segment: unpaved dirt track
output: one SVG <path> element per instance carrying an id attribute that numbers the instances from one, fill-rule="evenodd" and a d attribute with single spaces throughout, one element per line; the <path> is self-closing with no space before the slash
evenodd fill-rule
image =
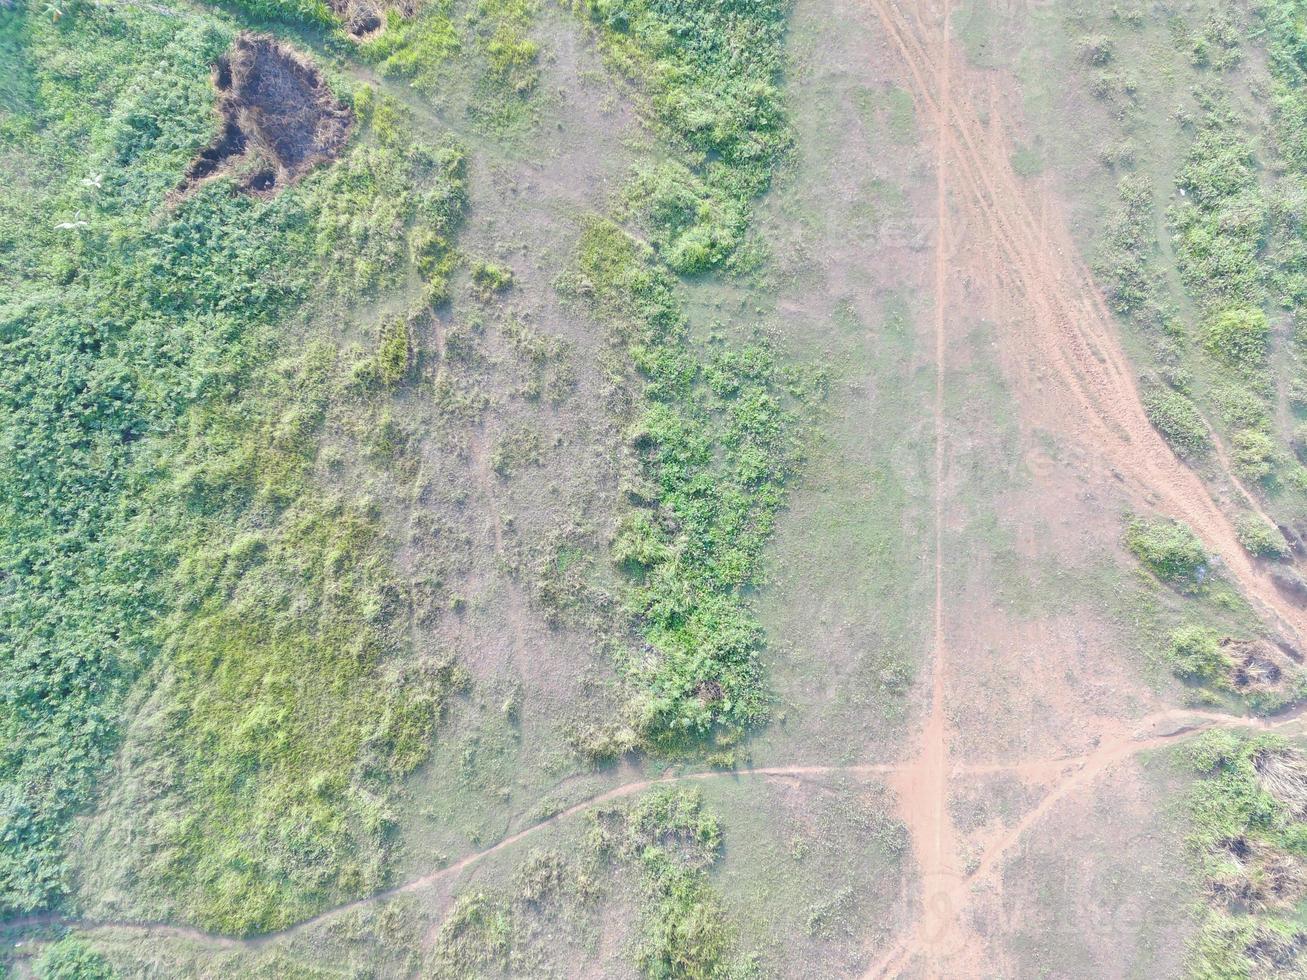
<path id="1" fill-rule="evenodd" d="M 1060 433 L 1117 475 L 1134 501 L 1187 523 L 1224 562 L 1230 576 L 1254 605 L 1296 644 L 1307 636 L 1307 616 L 1276 590 L 1267 573 L 1253 563 L 1239 545 L 1230 522 L 1196 474 L 1178 460 L 1148 420 L 1108 308 L 1078 254 L 1055 199 L 1042 187 L 1021 182 L 1011 167 L 1012 141 L 1002 122 L 995 73 L 977 71 L 954 59 L 950 38 L 948 0 L 869 0 L 907 72 L 918 113 L 934 129 L 937 205 L 934 286 L 935 303 L 936 577 L 931 707 L 921 733 L 917 757 L 892 779 L 900 792 L 903 817 L 913 837 L 921 882 L 921 906 L 915 927 L 873 963 L 864 977 L 891 977 L 919 968 L 928 976 L 982 976 L 993 971 L 984 961 L 983 944 L 964 927 L 962 912 L 974 884 L 990 877 L 1005 853 L 1063 799 L 1135 753 L 1225 721 L 1210 715 L 1171 735 L 1144 738 L 1116 736 L 1091 755 L 1079 759 L 1025 762 L 979 768 L 1063 776 L 1017 824 L 986 849 L 969 873 L 962 873 L 949 810 L 949 735 L 944 697 L 948 670 L 941 532 L 946 438 L 942 392 L 950 316 L 969 284 L 962 273 L 990 283 L 989 299 L 1002 323 L 997 335 L 1000 357 L 1027 423 Z M 1169 712 L 1148 721 L 1159 722 L 1180 714 Z M 983 98 L 986 123 L 975 108 Z M 1216 458 L 1229 470 L 1224 452 Z"/>
<path id="2" fill-rule="evenodd" d="M 1178 709 L 1159 712 L 1135 723 L 1135 731 L 1111 738 L 1093 752 L 1078 757 L 953 767 L 946 763 L 941 771 L 934 759 L 897 764 L 870 763 L 841 766 L 780 766 L 741 770 L 715 770 L 629 781 L 579 802 L 480 851 L 388 890 L 332 908 L 280 931 L 249 937 L 231 936 L 164 922 L 133 920 L 90 920 L 55 914 L 35 914 L 0 923 L 7 931 L 58 924 L 90 933 L 99 931 L 142 934 L 153 938 L 185 939 L 219 949 L 256 950 L 287 940 L 340 917 L 402 895 L 416 893 L 451 880 L 482 861 L 596 806 L 658 787 L 720 779 L 757 777 L 812 778 L 835 775 L 887 776 L 896 784 L 908 786 L 940 771 L 944 788 L 952 775 L 978 773 L 1062 774 L 1061 778 L 1015 826 L 987 848 L 972 871 L 954 876 L 946 888 L 936 888 L 933 917 L 924 917 L 867 971 L 867 976 L 891 976 L 916 953 L 938 954 L 946 942 L 961 938 L 954 921 L 965 902 L 965 890 L 992 874 L 1000 858 L 1047 815 L 1056 803 L 1121 762 L 1141 752 L 1168 746 L 1215 727 L 1275 730 L 1297 724 L 1307 705 L 1290 715 L 1273 720 Z M 436 915 L 432 929 L 438 931 L 442 919 Z M 942 809 L 928 812 L 944 817 Z M 930 834 L 940 829 L 929 824 Z"/>
<path id="3" fill-rule="evenodd" d="M 1011 142 L 1002 122 L 993 74 L 970 69 L 953 59 L 948 40 L 947 9 L 919 0 L 911 16 L 892 0 L 870 0 L 907 68 L 919 113 L 936 127 L 943 150 L 941 184 L 987 269 L 1024 308 L 997 332 L 1001 353 L 1026 417 L 1092 451 L 1117 474 L 1137 501 L 1187 523 L 1222 561 L 1247 598 L 1276 624 L 1291 629 L 1297 641 L 1307 638 L 1307 613 L 1282 596 L 1264 570 L 1254 565 L 1238 543 L 1229 519 L 1221 511 L 1197 475 L 1177 458 L 1149 422 L 1107 305 L 1080 258 L 1057 203 L 1040 185 L 1022 182 L 1010 165 Z M 984 97 L 986 122 L 982 124 L 975 103 Z"/>

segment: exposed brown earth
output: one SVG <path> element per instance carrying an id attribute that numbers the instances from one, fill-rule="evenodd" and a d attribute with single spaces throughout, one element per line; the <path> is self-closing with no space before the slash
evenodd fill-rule
<path id="1" fill-rule="evenodd" d="M 213 84 L 219 95 L 216 106 L 222 123 L 218 134 L 187 169 L 183 191 L 210 177 L 241 171 L 241 190 L 266 195 L 296 180 L 312 168 L 337 156 L 349 135 L 353 117 L 349 109 L 334 98 L 316 68 L 308 60 L 285 45 L 263 35 L 240 34 L 214 67 Z"/>
<path id="2" fill-rule="evenodd" d="M 934 280 L 936 384 L 942 386 L 950 346 L 949 325 L 963 300 L 958 287 L 964 282 L 981 287 L 967 302 L 983 302 L 1009 325 L 995 334 L 999 357 L 1026 426 L 1057 434 L 1117 477 L 1135 507 L 1160 512 L 1187 523 L 1222 560 L 1227 574 L 1293 648 L 1307 631 L 1293 573 L 1280 576 L 1246 556 L 1227 517 L 1195 473 L 1179 460 L 1149 423 L 1107 306 L 1078 256 L 1057 201 L 1045 188 L 1021 182 L 1011 164 L 1012 135 L 1005 125 L 998 75 L 974 70 L 955 57 L 950 43 L 949 6 L 925 0 L 901 6 L 893 0 L 873 0 L 873 7 L 906 70 L 918 114 L 934 128 L 937 207 Z M 915 760 L 897 776 L 903 816 L 913 837 L 922 883 L 921 907 L 912 933 L 873 963 L 866 976 L 896 976 L 920 968 L 929 976 L 981 976 L 993 968 L 983 940 L 969 933 L 963 911 L 973 885 L 991 877 L 1001 857 L 1061 800 L 1147 745 L 1160 744 L 1175 735 L 1140 740 L 1104 734 L 1099 748 L 1046 790 L 1041 800 L 962 873 L 960 851 L 948 806 L 951 732 L 945 701 L 948 659 L 942 579 L 941 508 L 937 503 L 935 517 L 936 584 L 935 635 L 930 704 Z M 1235 659 L 1244 687 L 1276 684 L 1276 658 L 1241 649 Z M 944 476 L 945 419 L 939 386 L 935 404 L 937 501 Z"/>

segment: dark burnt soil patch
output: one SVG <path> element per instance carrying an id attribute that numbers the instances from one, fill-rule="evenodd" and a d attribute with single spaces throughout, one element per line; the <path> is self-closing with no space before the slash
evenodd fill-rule
<path id="1" fill-rule="evenodd" d="M 1228 657 L 1228 682 L 1243 695 L 1255 694 L 1270 698 L 1277 703 L 1293 700 L 1301 681 L 1301 674 L 1295 662 L 1282 647 L 1263 639 L 1243 640 L 1227 637 L 1220 640 L 1219 644 Z"/>
<path id="2" fill-rule="evenodd" d="M 393 9 L 405 18 L 411 18 L 417 9 L 417 0 L 400 0 L 400 2 L 386 2 L 386 0 L 328 0 L 328 4 L 333 13 L 340 20 L 349 36 L 357 40 L 365 40 L 375 36 L 381 32 L 385 24 L 386 11 Z"/>
<path id="3" fill-rule="evenodd" d="M 187 170 L 183 191 L 210 177 L 226 173 L 247 172 L 240 188 L 249 193 L 269 194 L 297 179 L 314 166 L 337 156 L 348 137 L 352 121 L 350 109 L 336 101 L 313 64 L 289 48 L 266 36 L 241 34 L 214 67 L 213 83 L 219 94 L 217 108 L 223 122 L 216 139 L 201 151 Z"/>

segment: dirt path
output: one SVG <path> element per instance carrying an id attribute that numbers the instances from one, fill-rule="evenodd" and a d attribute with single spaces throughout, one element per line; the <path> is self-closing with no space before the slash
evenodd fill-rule
<path id="1" fill-rule="evenodd" d="M 832 775 L 870 776 L 895 774 L 903 767 L 897 765 L 870 763 L 838 766 L 789 766 L 756 768 L 744 770 L 714 770 L 634 780 L 585 799 L 543 820 L 514 833 L 487 848 L 469 854 L 455 862 L 386 890 L 329 909 L 284 929 L 251 937 L 232 936 L 159 921 L 133 920 L 89 920 L 52 913 L 35 914 L 0 922 L 0 929 L 11 931 L 53 925 L 73 927 L 85 932 L 114 930 L 142 932 L 155 937 L 187 939 L 222 948 L 254 950 L 292 938 L 330 920 L 401 895 L 414 893 L 456 877 L 465 870 L 545 830 L 597 806 L 657 787 L 727 778 L 768 777 L 807 778 Z"/>
<path id="2" fill-rule="evenodd" d="M 893 781 L 900 799 L 900 814 L 915 844 L 923 895 L 917 934 L 934 950 L 954 949 L 961 939 L 955 904 L 941 895 L 943 883 L 960 879 L 959 851 L 948 809 L 949 785 L 949 729 L 945 706 L 948 655 L 944 613 L 943 503 L 947 456 L 944 397 L 949 299 L 950 203 L 947 182 L 948 135 L 945 127 L 937 126 L 935 151 L 937 240 L 933 270 L 935 383 L 933 405 L 935 495 L 933 505 L 934 593 L 931 687 L 931 704 L 914 761 Z M 943 35 L 944 52 L 935 68 L 935 89 L 946 102 L 951 85 L 948 30 Z"/>
<path id="3" fill-rule="evenodd" d="M 1232 579 L 1271 622 L 1307 638 L 1307 614 L 1277 591 L 1268 573 L 1253 562 L 1239 545 L 1232 526 L 1195 473 L 1176 457 L 1148 420 L 1106 304 L 1079 257 L 1056 200 L 1038 185 L 1022 183 L 1010 163 L 1011 144 L 994 91 L 995 78 L 954 62 L 948 42 L 947 11 L 930 12 L 930 0 L 919 0 L 916 17 L 909 18 L 893 0 L 871 0 L 890 40 L 908 69 L 918 110 L 941 133 L 943 184 L 961 211 L 963 223 L 1008 293 L 1024 308 L 998 335 L 1005 367 L 1009 369 L 1026 417 L 1096 453 L 1117 474 L 1137 501 L 1187 523 L 1222 560 Z M 987 94 L 984 125 L 975 105 L 979 94 Z"/>
<path id="4" fill-rule="evenodd" d="M 1172 745 L 1201 732 L 1217 727 L 1277 730 L 1299 723 L 1307 707 L 1275 720 L 1175 709 L 1153 714 L 1138 722 L 1136 732 L 1119 734 L 1092 753 L 1077 757 L 974 766 L 951 767 L 932 752 L 922 752 L 916 761 L 902 764 L 859 764 L 843 766 L 784 766 L 739 770 L 715 770 L 634 780 L 587 798 L 480 851 L 387 890 L 330 909 L 283 930 L 252 937 L 231 936 L 165 922 L 132 920 L 88 920 L 54 914 L 31 915 L 0 923 L 0 928 L 10 932 L 46 926 L 64 926 L 84 932 L 133 932 L 157 939 L 182 939 L 221 949 L 255 951 L 293 938 L 340 917 L 401 895 L 412 894 L 445 883 L 490 857 L 594 807 L 657 787 L 721 779 L 756 777 L 811 778 L 834 775 L 887 776 L 897 786 L 936 785 L 946 791 L 948 778 L 962 774 L 1007 772 L 1022 773 L 1056 772 L 1064 775 L 1014 827 L 986 849 L 977 866 L 966 875 L 951 869 L 951 853 L 943 849 L 951 839 L 936 821 L 925 824 L 928 841 L 936 841 L 923 851 L 943 854 L 929 912 L 865 974 L 870 977 L 892 976 L 918 952 L 937 957 L 950 941 L 949 953 L 956 954 L 964 937 L 957 923 L 969 888 L 993 874 L 1001 857 L 1024 837 L 1063 799 L 1113 767 L 1141 752 Z M 946 811 L 930 808 L 925 813 L 941 819 Z"/>
<path id="5" fill-rule="evenodd" d="M 1145 751 L 1160 749 L 1214 728 L 1249 727 L 1269 732 L 1300 724 L 1306 707 L 1302 707 L 1278 719 L 1233 718 L 1221 713 L 1171 709 L 1143 718 L 1134 733 L 1115 736 L 1093 752 L 1083 756 L 1034 762 L 958 767 L 954 774 L 989 774 L 1006 772 L 1029 775 L 1062 774 L 1022 818 L 984 850 L 970 872 L 934 882 L 932 889 L 924 889 L 922 915 L 914 927 L 887 951 L 864 973 L 865 978 L 898 977 L 918 954 L 924 958 L 927 976 L 980 976 L 990 972 L 973 959 L 960 968 L 956 957 L 962 955 L 968 938 L 958 924 L 975 886 L 992 878 L 1000 866 L 1000 860 L 1067 797 L 1087 787 L 1113 767 Z M 954 933 L 941 933 L 938 925 L 943 908 L 954 924 Z"/>
<path id="6" fill-rule="evenodd" d="M 1005 321 L 997 336 L 1002 361 L 1027 423 L 1054 431 L 1093 454 L 1120 479 L 1135 502 L 1186 522 L 1223 561 L 1230 577 L 1272 623 L 1298 641 L 1307 634 L 1307 615 L 1285 598 L 1239 545 L 1229 520 L 1193 471 L 1179 461 L 1148 421 L 1111 315 L 1078 254 L 1055 199 L 1040 187 L 1023 183 L 1010 166 L 1011 138 L 1003 123 L 995 73 L 977 72 L 954 60 L 949 27 L 949 0 L 914 0 L 911 17 L 893 0 L 870 0 L 892 46 L 906 67 L 918 113 L 934 128 L 937 206 L 934 277 L 936 384 L 935 608 L 931 705 L 915 759 L 894 777 L 921 871 L 921 908 L 910 933 L 871 965 L 865 977 L 897 976 L 917 960 L 927 976 L 983 975 L 982 943 L 965 929 L 963 911 L 973 885 L 992 876 L 1003 856 L 1061 801 L 1127 758 L 1215 725 L 1230 724 L 1227 716 L 1171 711 L 1145 719 L 1151 726 L 1188 719 L 1179 729 L 1161 735 L 1115 734 L 1090 756 L 959 768 L 956 772 L 1013 772 L 1057 781 L 1022 819 L 987 848 L 969 873 L 960 873 L 954 828 L 949 813 L 949 734 L 943 700 L 948 669 L 941 541 L 941 501 L 945 470 L 943 382 L 951 304 L 963 298 L 949 294 L 964 269 L 992 285 L 989 298 Z M 1260 514 L 1256 501 L 1231 473 L 1231 482 Z M 1229 471 L 1226 455 L 1218 451 L 1217 461 Z M 975 104 L 984 100 L 984 124 Z M 969 241 L 969 255 L 957 243 Z"/>

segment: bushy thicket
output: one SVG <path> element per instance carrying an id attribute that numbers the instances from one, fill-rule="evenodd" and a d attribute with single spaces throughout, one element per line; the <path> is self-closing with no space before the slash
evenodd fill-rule
<path id="1" fill-rule="evenodd" d="M 1209 559 L 1201 543 L 1188 527 L 1175 521 L 1134 518 L 1126 526 L 1125 543 L 1134 556 L 1163 581 L 1184 588 L 1189 588 L 1200 582 L 1207 570 Z"/>
<path id="2" fill-rule="evenodd" d="M 1196 457 L 1204 454 L 1212 447 L 1206 423 L 1191 400 L 1178 392 L 1160 386 L 1144 391 L 1143 402 L 1148 418 L 1178 454 L 1188 457 Z"/>
<path id="3" fill-rule="evenodd" d="M 351 375 L 330 343 L 304 343 L 302 321 L 290 315 L 313 298 L 356 296 L 397 280 L 414 260 L 438 299 L 462 205 L 462 157 L 455 147 L 425 148 L 408 141 L 391 105 L 360 102 L 366 133 L 346 160 L 267 200 L 235 195 L 221 180 L 172 205 L 165 202 L 214 125 L 209 66 L 230 41 L 231 29 L 212 17 L 86 6 L 58 22 L 0 11 L 0 39 L 19 56 L 0 65 L 6 104 L 0 116 L 0 169 L 24 176 L 0 199 L 0 527 L 0 632 L 5 648 L 0 659 L 0 906 L 11 912 L 57 904 L 67 889 L 62 851 L 68 820 L 89 798 L 121 736 L 124 693 L 142 675 L 159 679 L 156 736 L 169 813 L 143 848 L 142 885 L 172 895 L 189 916 L 219 929 L 262 929 L 376 884 L 384 874 L 385 797 L 364 786 L 370 771 L 394 776 L 419 760 L 451 674 L 381 679 L 395 605 L 386 543 L 374 516 L 343 492 L 324 494 L 315 457 L 324 420 L 349 391 Z M 369 394 L 356 394 L 354 412 L 370 412 Z"/>
<path id="4" fill-rule="evenodd" d="M 756 579 L 762 551 L 784 499 L 784 483 L 798 461 L 792 419 L 785 405 L 784 376 L 770 347 L 761 339 L 737 351 L 723 350 L 703 362 L 688 341 L 688 326 L 676 300 L 674 280 L 658 266 L 652 251 L 609 222 L 596 220 L 584 231 L 576 270 L 563 285 L 615 328 L 637 371 L 642 406 L 631 420 L 626 440 L 634 465 L 627 484 L 640 490 L 627 496 L 639 505 L 628 513 L 614 539 L 614 558 L 632 579 L 630 606 L 655 656 L 632 656 L 624 669 L 633 682 L 635 719 L 639 734 L 655 740 L 705 734 L 718 724 L 739 730 L 760 720 L 766 709 L 758 656 L 763 632 L 744 604 L 741 592 Z"/>
<path id="5" fill-rule="evenodd" d="M 663 259 L 678 273 L 701 272 L 725 262 L 738 246 L 746 224 L 749 201 L 768 187 L 776 167 L 787 154 L 793 140 L 777 83 L 783 67 L 787 0 L 573 0 L 599 29 L 613 65 L 644 92 L 658 132 L 683 159 L 641 175 L 632 191 Z"/>
<path id="6" fill-rule="evenodd" d="M 651 792 L 629 806 L 603 808 L 592 815 L 592 843 L 600 853 L 637 868 L 644 896 L 636 958 L 643 975 L 652 978 L 752 978 L 760 974 L 752 958 L 741 956 L 735 949 L 733 931 L 723 903 L 705 873 L 720 855 L 723 839 L 720 822 L 703 808 L 702 794 L 695 790 L 673 789 Z"/>

